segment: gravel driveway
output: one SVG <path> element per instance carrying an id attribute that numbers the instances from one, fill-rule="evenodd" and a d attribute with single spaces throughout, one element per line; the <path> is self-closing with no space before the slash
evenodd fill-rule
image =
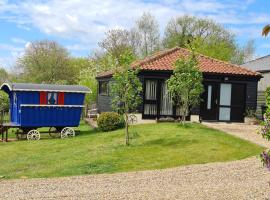
<path id="1" fill-rule="evenodd" d="M 263 167 L 258 158 L 254 157 L 243 160 L 223 163 L 214 163 L 195 165 L 159 170 L 125 173 L 97 175 L 44 179 L 6 180 L 0 181 L 0 199 L 107 199 L 156 199 L 177 199 L 200 200 L 222 200 L 226 199 L 231 200 L 250 200 L 259 199 L 270 200 L 270 172 Z M 247 129 L 240 131 L 242 127 L 231 127 L 227 125 L 227 129 L 231 129 L 230 134 L 239 135 L 244 138 L 245 134 L 251 134 Z M 269 147 L 268 143 L 264 144 L 258 137 L 255 143 L 260 143 Z M 220 126 L 219 129 L 226 129 L 226 126 Z M 244 139 L 252 138 L 254 136 L 250 135 Z"/>
<path id="2" fill-rule="evenodd" d="M 209 127 L 221 130 L 227 133 L 241 138 L 247 140 L 264 147 L 269 148 L 270 148 L 270 142 L 263 138 L 262 137 L 261 135 L 257 133 L 260 128 L 260 126 L 256 125 L 249 125 L 241 123 L 222 123 L 224 122 L 209 123 L 203 122 L 203 124 Z"/>

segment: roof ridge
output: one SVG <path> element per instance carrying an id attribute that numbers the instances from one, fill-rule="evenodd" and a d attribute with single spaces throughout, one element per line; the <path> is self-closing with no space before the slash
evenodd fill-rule
<path id="1" fill-rule="evenodd" d="M 156 54 L 151 55 L 144 58 L 144 59 L 140 61 L 136 61 L 130 65 L 132 65 L 132 67 L 136 67 L 140 65 L 149 63 L 159 59 L 162 57 L 163 57 L 169 54 L 175 52 L 173 51 L 179 50 L 179 47 L 175 47 L 170 49 L 165 49 L 159 52 L 156 52 Z"/>
<path id="2" fill-rule="evenodd" d="M 252 73 L 260 75 L 260 73 L 254 71 L 241 66 L 236 64 L 231 63 L 227 61 L 220 60 L 206 55 L 196 52 L 195 53 L 202 57 L 207 58 L 205 59 L 210 59 L 214 61 L 228 65 L 229 65 L 245 70 Z M 180 47 L 180 49 L 185 50 L 191 52 L 191 50 L 184 48 Z"/>
<path id="3" fill-rule="evenodd" d="M 249 61 L 242 64 L 243 65 L 247 64 L 248 63 L 254 62 L 258 60 L 263 59 L 267 57 L 270 57 L 270 54 L 260 57 L 255 58 Z"/>

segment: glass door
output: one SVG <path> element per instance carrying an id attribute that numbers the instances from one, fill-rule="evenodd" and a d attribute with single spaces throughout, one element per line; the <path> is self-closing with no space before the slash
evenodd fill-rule
<path id="1" fill-rule="evenodd" d="M 232 84 L 222 83 L 220 85 L 220 95 L 219 112 L 219 120 L 222 121 L 230 121 L 231 119 L 231 98 L 232 88 Z"/>
<path id="2" fill-rule="evenodd" d="M 161 84 L 161 93 L 160 97 L 161 95 L 160 104 L 160 115 L 163 116 L 172 116 L 173 114 L 173 103 L 171 95 L 168 91 L 166 81 L 162 81 Z"/>
<path id="3" fill-rule="evenodd" d="M 157 115 L 157 100 L 158 80 L 154 80 L 148 79 L 149 80 L 145 80 L 145 84 L 144 103 L 143 115 L 148 118 L 155 118 Z"/>

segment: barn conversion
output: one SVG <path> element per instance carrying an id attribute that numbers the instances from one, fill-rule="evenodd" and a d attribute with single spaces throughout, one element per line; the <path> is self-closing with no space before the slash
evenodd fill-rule
<path id="1" fill-rule="evenodd" d="M 191 111 L 191 114 L 199 115 L 201 120 L 210 121 L 222 121 L 243 122 L 246 109 L 251 109 L 255 110 L 257 105 L 257 84 L 261 77 L 261 74 L 240 66 L 221 61 L 198 53 L 197 57 L 199 64 L 199 68 L 203 74 L 203 83 L 205 90 L 202 96 L 202 101 L 199 107 Z M 143 119 L 157 119 L 165 117 L 179 117 L 178 109 L 174 106 L 171 97 L 167 95 L 167 90 L 165 82 L 172 74 L 174 68 L 174 64 L 177 59 L 188 57 L 191 52 L 186 49 L 177 47 L 172 49 L 162 51 L 157 53 L 142 60 L 137 61 L 132 64 L 132 68 L 140 68 L 139 77 L 143 85 L 143 92 L 142 96 L 143 102 L 138 111 L 142 116 Z M 109 71 L 97 75 L 98 85 L 98 108 L 99 112 L 110 111 L 111 109 L 110 81 L 112 80 L 113 73 Z"/>

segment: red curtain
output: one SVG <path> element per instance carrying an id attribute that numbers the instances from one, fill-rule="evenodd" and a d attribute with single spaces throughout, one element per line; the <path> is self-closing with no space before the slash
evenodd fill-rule
<path id="1" fill-rule="evenodd" d="M 40 104 L 44 105 L 47 104 L 47 93 L 45 92 L 40 92 Z"/>
<path id="2" fill-rule="evenodd" d="M 57 104 L 60 105 L 64 105 L 64 93 L 63 92 L 59 92 L 58 95 L 58 100 Z"/>

